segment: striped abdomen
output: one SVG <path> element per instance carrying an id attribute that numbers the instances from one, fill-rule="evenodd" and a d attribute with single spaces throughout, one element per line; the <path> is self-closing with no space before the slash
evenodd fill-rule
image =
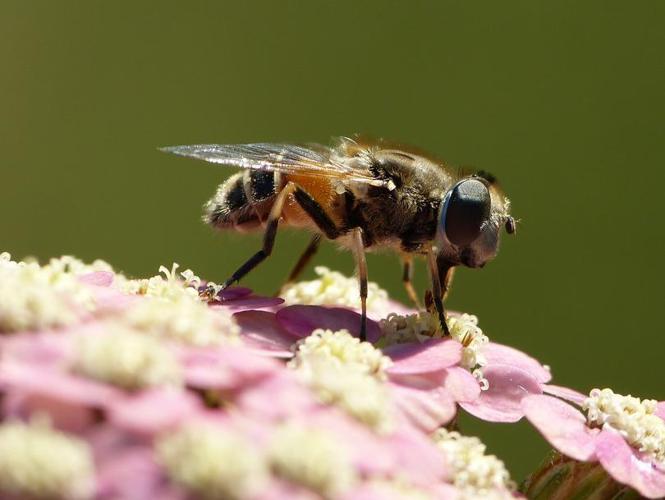
<path id="1" fill-rule="evenodd" d="M 232 176 L 219 186 L 213 198 L 207 202 L 204 208 L 204 221 L 217 228 L 250 229 L 257 228 L 267 218 L 276 193 L 280 188 L 279 182 L 280 174 L 276 172 L 253 170 L 245 170 Z"/>

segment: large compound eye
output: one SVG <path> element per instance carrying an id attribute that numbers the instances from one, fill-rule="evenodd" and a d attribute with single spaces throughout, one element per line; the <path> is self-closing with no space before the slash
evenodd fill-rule
<path id="1" fill-rule="evenodd" d="M 490 215 L 491 201 L 489 190 L 481 180 L 471 178 L 461 181 L 453 188 L 444 213 L 442 217 L 443 228 L 449 241 L 458 246 L 466 246 L 479 236 L 483 223 L 487 221 Z"/>

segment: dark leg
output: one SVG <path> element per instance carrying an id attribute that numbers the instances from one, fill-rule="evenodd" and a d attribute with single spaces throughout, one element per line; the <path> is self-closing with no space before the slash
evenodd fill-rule
<path id="1" fill-rule="evenodd" d="M 230 278 L 221 285 L 221 289 L 224 289 L 243 278 L 249 272 L 264 260 L 271 254 L 275 239 L 279 221 L 285 201 L 290 194 L 296 189 L 296 185 L 292 183 L 288 183 L 280 192 L 277 196 L 269 214 L 266 225 L 263 242 L 263 248 L 256 253 L 234 272 Z"/>
<path id="2" fill-rule="evenodd" d="M 315 234 L 312 238 L 309 244 L 299 258 L 297 262 L 289 274 L 287 279 L 280 289 L 280 291 L 276 294 L 279 295 L 285 286 L 296 281 L 311 259 L 315 254 L 319 247 L 321 239 L 321 234 Z"/>
<path id="3" fill-rule="evenodd" d="M 358 269 L 360 294 L 361 302 L 361 319 L 360 340 L 365 342 L 366 338 L 367 319 L 366 310 L 366 304 L 368 285 L 367 267 L 364 248 L 363 235 L 363 230 L 359 227 L 352 229 L 353 235 L 354 252 Z"/>
<path id="4" fill-rule="evenodd" d="M 313 220 L 324 235 L 329 239 L 333 240 L 339 237 L 341 233 L 334 222 L 319 203 L 308 193 L 300 187 L 296 187 L 294 194 L 295 199 L 301 207 Z"/>
<path id="5" fill-rule="evenodd" d="M 406 255 L 402 257 L 403 261 L 403 274 L 402 278 L 405 288 L 410 299 L 418 311 L 422 308 L 416 292 L 413 286 L 412 280 L 413 278 L 413 260 L 410 255 Z"/>
<path id="6" fill-rule="evenodd" d="M 428 264 L 432 286 L 432 297 L 444 335 L 450 335 L 450 333 L 446 321 L 446 317 L 443 302 L 443 294 L 440 277 L 442 275 L 447 275 L 449 269 L 439 269 L 438 263 L 433 251 L 430 249 L 427 254 Z"/>

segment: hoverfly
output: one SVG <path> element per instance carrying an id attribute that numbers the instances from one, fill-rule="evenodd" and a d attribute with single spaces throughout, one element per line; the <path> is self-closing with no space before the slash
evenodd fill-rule
<path id="1" fill-rule="evenodd" d="M 378 140 L 340 138 L 332 147 L 316 144 L 299 145 L 266 143 L 231 145 L 188 145 L 163 148 L 165 152 L 246 169 L 229 177 L 205 206 L 204 221 L 216 228 L 246 230 L 264 228 L 263 246 L 234 272 L 223 284 L 223 289 L 237 282 L 271 254 L 279 224 L 311 230 L 313 237 L 287 279 L 294 281 L 317 250 L 322 237 L 333 240 L 354 253 L 358 269 L 362 317 L 360 335 L 364 341 L 366 333 L 367 269 L 365 251 L 388 248 L 400 254 L 403 264 L 403 280 L 408 294 L 415 304 L 419 303 L 412 283 L 413 255 L 425 255 L 432 285 L 431 297 L 444 333 L 449 334 L 443 303 L 455 266 L 482 267 L 497 254 L 501 227 L 511 234 L 515 232 L 515 219 L 509 214 L 510 203 L 497 186 L 494 176 L 481 172 L 470 174 L 456 173 L 442 163 L 420 152 Z"/>

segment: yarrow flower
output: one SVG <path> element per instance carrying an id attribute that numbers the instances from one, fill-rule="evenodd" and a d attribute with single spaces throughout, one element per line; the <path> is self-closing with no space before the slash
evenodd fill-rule
<path id="1" fill-rule="evenodd" d="M 299 373 L 305 381 L 316 393 L 322 402 L 339 406 L 354 417 L 378 431 L 385 432 L 392 427 L 392 418 L 389 397 L 383 383 L 386 379 L 385 371 L 392 361 L 369 343 L 353 337 L 345 329 L 337 332 L 318 329 L 295 345 L 295 357 L 287 364 Z"/>
<path id="2" fill-rule="evenodd" d="M 174 355 L 167 348 L 154 339 L 132 331 L 119 328 L 114 331 L 110 331 L 99 335 L 84 335 L 76 338 L 73 370 L 95 379 L 127 389 L 132 390 L 161 385 L 179 385 L 182 380 L 181 370 Z"/>
<path id="3" fill-rule="evenodd" d="M 86 442 L 73 436 L 68 436 L 51 428 L 42 418 L 27 424 L 19 422 L 7 422 L 0 424 L 0 497 L 7 498 L 87 499 L 92 496 L 95 485 L 95 475 L 92 451 Z"/>
<path id="4" fill-rule="evenodd" d="M 230 431 L 206 423 L 197 425 L 187 425 L 173 433 L 163 437 L 155 444 L 158 459 L 164 466 L 169 477 L 177 484 L 200 498 L 222 498 L 232 500 L 241 500 L 250 497 L 260 491 L 268 477 L 266 463 L 256 449 L 248 442 Z"/>
<path id="5" fill-rule="evenodd" d="M 380 380 L 386 380 L 386 370 L 392 363 L 390 359 L 368 342 L 361 342 L 358 338 L 351 336 L 347 329 L 334 332 L 330 330 L 317 329 L 312 334 L 297 342 L 294 347 L 295 357 L 288 365 L 295 368 L 320 363 L 331 363 L 335 369 L 342 369 L 372 376 Z"/>
<path id="6" fill-rule="evenodd" d="M 347 277 L 340 273 L 323 266 L 317 266 L 313 269 L 319 277 L 318 279 L 289 284 L 281 291 L 281 295 L 287 305 L 317 305 L 340 306 L 355 308 L 359 307 L 359 282 L 357 277 Z M 383 310 L 388 306 L 388 294 L 374 282 L 368 282 L 367 308 L 369 312 L 376 309 Z"/>
<path id="7" fill-rule="evenodd" d="M 429 312 L 416 312 L 393 301 L 376 284 L 371 284 L 366 342 L 359 341 L 358 280 L 318 267 L 319 279 L 287 286 L 283 299 L 257 296 L 242 286 L 224 289 L 200 279 L 191 269 L 180 273 L 177 263 L 149 279 L 128 279 L 100 260 L 87 264 L 72 257 L 53 259 L 43 266 L 33 261 L 17 262 L 0 253 L 0 334 L 0 386 L 0 497 L 5 498 L 218 498 L 267 500 L 308 499 L 350 500 L 370 498 L 419 499 L 511 498 L 518 495 L 502 461 L 488 454 L 480 441 L 447 429 L 460 406 L 475 417 L 494 422 L 514 422 L 525 416 L 557 447 L 574 459 L 602 465 L 612 477 L 651 497 L 665 494 L 665 404 L 594 389 L 587 398 L 573 390 L 549 384 L 552 376 L 546 367 L 520 351 L 488 340 L 473 315 L 452 313 L 448 319 L 451 337 L 443 337 L 437 318 Z"/>
<path id="8" fill-rule="evenodd" d="M 357 473 L 345 448 L 328 433 L 322 430 L 286 424 L 277 429 L 269 445 L 268 457 L 271 468 L 278 476 L 301 485 L 325 498 L 335 498 L 347 492 L 358 480 Z"/>
<path id="9" fill-rule="evenodd" d="M 91 293 L 64 264 L 54 260 L 49 266 L 41 267 L 35 262 L 14 262 L 9 253 L 0 253 L 0 334 L 20 331 L 59 328 L 80 321 L 81 316 L 94 308 L 94 301 Z"/>
<path id="10" fill-rule="evenodd" d="M 617 482 L 629 485 L 647 498 L 659 498 L 665 495 L 665 422 L 656 402 L 617 394 L 609 389 L 593 389 L 587 398 L 572 391 L 563 395 L 570 402 L 580 407 L 586 414 L 560 399 L 546 395 L 533 395 L 525 397 L 522 402 L 526 417 L 557 450 L 570 457 L 582 461 L 598 461 Z"/>
<path id="11" fill-rule="evenodd" d="M 159 270 L 159 274 L 147 279 L 128 279 L 121 275 L 116 276 L 116 286 L 125 293 L 153 297 L 157 297 L 175 301 L 185 298 L 186 299 L 198 300 L 199 296 L 197 287 L 200 283 L 200 279 L 190 270 L 178 274 L 179 264 L 174 262 L 170 270 L 164 266 L 160 266 Z"/>
<path id="12" fill-rule="evenodd" d="M 450 337 L 462 344 L 462 358 L 459 365 L 469 370 L 479 381 L 482 389 L 486 390 L 489 382 L 483 377 L 482 368 L 486 363 L 486 359 L 483 350 L 489 339 L 478 326 L 478 317 L 466 314 L 461 315 L 451 315 L 448 319 L 448 325 L 450 332 Z M 386 319 L 379 321 L 383 336 L 381 343 L 386 346 L 400 343 L 417 342 L 421 343 L 432 338 L 443 338 L 443 333 L 437 316 L 427 311 L 422 311 L 414 314 L 400 315 L 393 313 L 389 314 Z"/>
<path id="13" fill-rule="evenodd" d="M 451 468 L 452 482 L 459 490 L 461 498 L 489 498 L 512 498 L 516 487 L 502 461 L 495 456 L 486 454 L 486 447 L 478 438 L 464 436 L 457 432 L 438 429 L 432 437 L 444 454 Z"/>

